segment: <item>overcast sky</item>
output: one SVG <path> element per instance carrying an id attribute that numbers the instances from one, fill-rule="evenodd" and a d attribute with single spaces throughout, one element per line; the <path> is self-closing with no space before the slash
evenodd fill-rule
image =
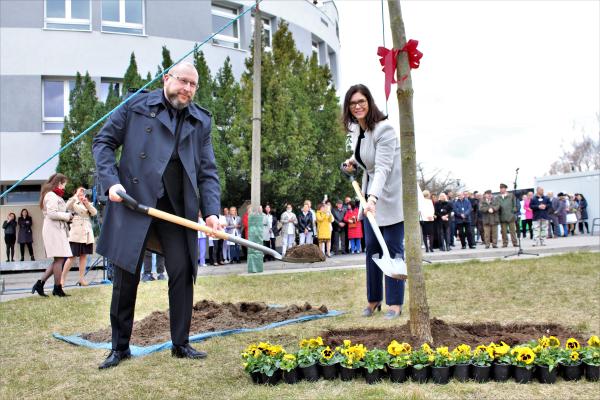
<path id="1" fill-rule="evenodd" d="M 566 146 L 583 131 L 598 138 L 599 125 L 596 113 L 600 112 L 600 1 L 401 1 L 407 37 L 419 40 L 419 48 L 424 54 L 419 69 L 412 70 L 417 157 L 430 170 L 442 168 L 450 171 L 472 190 L 497 189 L 499 182 L 506 182 L 511 188 L 516 168 L 520 168 L 518 187 L 533 187 L 535 177 L 544 175 L 561 153 L 561 145 Z M 339 93 L 342 98 L 349 85 L 362 82 L 371 89 L 380 108 L 385 110 L 384 79 L 376 52 L 382 42 L 381 0 L 338 0 L 341 48 Z M 388 106 L 391 119 L 399 125 L 394 85 Z M 387 5 L 385 1 L 386 48 L 392 47 Z"/>

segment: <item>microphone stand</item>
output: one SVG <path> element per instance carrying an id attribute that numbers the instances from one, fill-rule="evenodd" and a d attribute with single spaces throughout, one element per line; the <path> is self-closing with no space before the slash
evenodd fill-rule
<path id="1" fill-rule="evenodd" d="M 528 255 L 535 256 L 539 256 L 539 254 L 535 253 L 524 252 L 522 248 L 521 241 L 521 236 L 518 231 L 517 233 L 518 243 L 518 250 L 516 253 L 507 255 L 503 257 L 506 258 L 515 256 Z M 513 189 L 513 194 L 515 198 L 515 204 L 518 200 L 519 201 L 516 194 L 517 184 L 517 180 L 519 169 L 520 168 L 516 168 L 515 173 L 515 179 L 513 184 L 514 190 Z"/>

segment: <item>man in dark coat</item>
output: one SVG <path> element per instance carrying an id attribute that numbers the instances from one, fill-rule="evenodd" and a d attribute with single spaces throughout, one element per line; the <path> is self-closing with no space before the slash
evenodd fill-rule
<path id="1" fill-rule="evenodd" d="M 344 221 L 344 217 L 346 212 L 341 199 L 336 201 L 336 207 L 332 210 L 332 214 L 334 218 L 332 236 L 332 251 L 336 254 L 345 254 L 346 229 L 346 225 Z"/>
<path id="2" fill-rule="evenodd" d="M 465 249 L 468 241 L 469 248 L 474 249 L 475 245 L 473 240 L 471 228 L 471 219 L 472 205 L 467 196 L 466 198 L 464 192 L 459 192 L 457 198 L 454 202 L 453 207 L 454 211 L 455 225 L 458 230 L 462 248 Z"/>
<path id="3" fill-rule="evenodd" d="M 172 355 L 182 358 L 204 358 L 207 354 L 195 350 L 188 344 L 193 301 L 193 283 L 196 274 L 197 246 L 197 232 L 134 212 L 123 205 L 117 191 L 126 192 L 143 204 L 195 221 L 200 209 L 205 216 L 207 227 L 219 230 L 220 189 L 211 138 L 211 114 L 191 102 L 198 85 L 198 73 L 191 63 L 180 63 L 163 77 L 164 89 L 138 94 L 113 113 L 93 141 L 93 150 L 97 171 L 103 192 L 108 194 L 110 198 L 96 252 L 108 258 L 114 266 L 113 290 L 110 314 L 112 333 L 112 352 L 100 366 L 101 369 L 116 366 L 122 360 L 130 356 L 129 344 L 133 323 L 136 295 L 140 277 L 141 264 L 146 247 L 155 241 L 165 257 L 168 276 L 171 338 L 173 343 Z M 120 146 L 123 152 L 117 165 L 115 153 Z"/>

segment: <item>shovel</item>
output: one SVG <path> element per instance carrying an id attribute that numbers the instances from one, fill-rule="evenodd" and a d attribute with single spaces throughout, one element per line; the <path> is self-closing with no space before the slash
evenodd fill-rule
<path id="1" fill-rule="evenodd" d="M 250 241 L 237 236 L 231 235 L 223 231 L 217 231 L 193 221 L 138 203 L 133 197 L 119 190 L 117 194 L 123 199 L 124 205 L 134 211 L 176 224 L 190 229 L 203 232 L 207 234 L 215 236 L 216 238 L 225 240 L 236 243 L 243 246 L 255 249 L 264 253 L 270 255 L 279 260 L 283 259 L 282 255 L 272 249 Z"/>
<path id="2" fill-rule="evenodd" d="M 403 280 L 407 279 L 407 268 L 403 259 L 397 255 L 396 258 L 391 258 L 390 254 L 379 227 L 372 212 L 367 212 L 366 215 L 369 221 L 382 250 L 382 255 L 380 259 L 373 257 L 372 259 L 385 275 L 395 279 L 399 279 Z M 366 209 L 367 203 L 362 193 L 360 186 L 356 180 L 354 174 L 346 169 L 347 165 L 344 163 L 341 167 L 342 172 L 350 181 L 358 198 L 359 198 L 362 208 Z M 356 171 L 355 167 L 352 171 Z"/>
<path id="3" fill-rule="evenodd" d="M 291 257 L 284 257 L 275 250 L 237 236 L 231 235 L 223 231 L 217 231 L 187 219 L 141 204 L 131 196 L 121 191 L 116 192 L 123 200 L 124 205 L 133 211 L 176 224 L 193 230 L 200 231 L 213 236 L 217 238 L 232 242 L 243 246 L 257 250 L 265 254 L 270 255 L 276 259 L 286 262 L 296 263 L 313 262 L 323 260 L 301 259 L 295 259 Z"/>

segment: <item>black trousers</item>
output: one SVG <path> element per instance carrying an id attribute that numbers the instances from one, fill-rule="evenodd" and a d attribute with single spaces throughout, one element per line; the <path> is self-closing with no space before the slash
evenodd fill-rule
<path id="1" fill-rule="evenodd" d="M 14 250 L 16 239 L 16 234 L 5 234 L 5 238 L 4 238 L 6 246 L 6 249 L 7 261 L 14 260 L 14 258 L 15 248 Z"/>
<path id="2" fill-rule="evenodd" d="M 457 223 L 456 226 L 458 230 L 461 243 L 462 246 L 466 246 L 466 242 L 471 247 L 475 245 L 473 241 L 473 237 L 470 223 L 468 222 L 460 222 L 462 223 Z"/>
<path id="3" fill-rule="evenodd" d="M 191 321 L 193 301 L 193 267 L 189 254 L 186 236 L 185 228 L 162 220 L 154 220 L 151 225 L 159 240 L 165 257 L 165 264 L 168 275 L 169 310 L 171 338 L 174 345 L 186 345 L 189 341 L 189 332 Z M 144 251 L 140 255 L 135 274 L 130 273 L 118 267 L 114 268 L 112 299 L 110 313 L 112 332 L 112 349 L 122 351 L 128 349 L 133 325 L 135 305 Z M 167 212 L 173 213 L 173 208 L 166 195 L 158 201 L 157 208 Z"/>
<path id="4" fill-rule="evenodd" d="M 27 246 L 30 257 L 33 258 L 33 249 L 32 242 L 29 242 L 25 243 L 19 243 L 20 249 L 21 259 L 24 259 L 24 255 L 25 246 Z"/>
<path id="5" fill-rule="evenodd" d="M 332 232 L 332 240 L 331 251 L 336 254 L 340 253 L 345 254 L 346 232 L 344 228 L 341 228 L 340 231 L 336 231 L 335 228 Z"/>

